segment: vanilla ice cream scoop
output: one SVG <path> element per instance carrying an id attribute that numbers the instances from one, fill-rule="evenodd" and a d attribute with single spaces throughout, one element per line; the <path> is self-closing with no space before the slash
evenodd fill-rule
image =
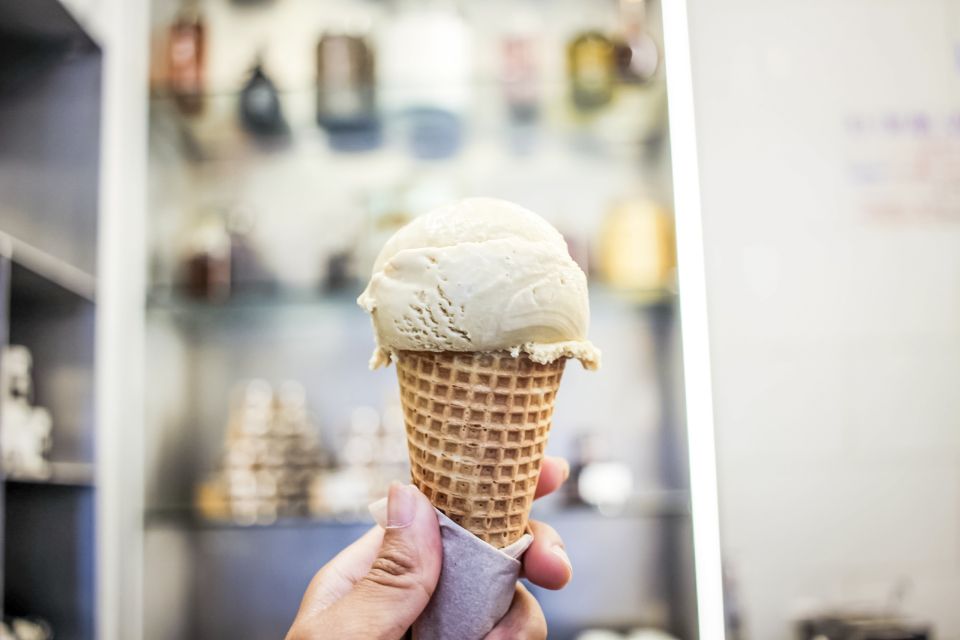
<path id="1" fill-rule="evenodd" d="M 370 282 L 357 301 L 371 315 L 378 343 L 370 366 L 385 366 L 395 351 L 448 351 L 469 352 L 508 350 L 516 354 L 525 351 L 534 362 L 547 363 L 562 357 L 577 357 L 588 370 L 598 367 L 601 353 L 587 340 L 589 309 L 586 276 L 571 258 L 561 234 L 541 217 L 517 205 L 493 198 L 469 198 L 418 217 L 388 240 L 376 260 Z"/>

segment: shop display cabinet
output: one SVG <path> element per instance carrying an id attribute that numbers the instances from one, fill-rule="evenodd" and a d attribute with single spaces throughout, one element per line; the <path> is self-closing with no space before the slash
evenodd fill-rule
<path id="1" fill-rule="evenodd" d="M 607 228 L 617 216 L 656 223 L 622 228 L 645 256 L 672 243 L 662 228 L 672 205 L 663 67 L 641 87 L 613 88 L 609 105 L 597 110 L 582 86 L 572 92 L 565 69 L 571 46 L 617 27 L 618 3 L 606 0 L 525 2 L 524 33 L 535 23 L 543 67 L 534 75 L 514 56 L 524 92 L 504 81 L 498 57 L 520 3 L 206 0 L 192 4 L 205 15 L 207 84 L 199 94 L 203 111 L 188 113 L 162 77 L 168 38 L 182 3 L 109 0 L 0 1 L 0 344 L 26 346 L 33 355 L 34 404 L 49 409 L 52 419 L 51 475 L 40 481 L 5 475 L 0 491 L 3 615 L 41 618 L 59 638 L 144 638 L 281 637 L 313 572 L 371 524 L 364 502 L 251 525 L 207 516 L 197 507 L 203 486 L 221 462 L 235 385 L 252 378 L 303 383 L 312 426 L 330 457 L 342 463 L 345 433 L 359 410 L 387 416 L 398 399 L 394 372 L 366 369 L 373 342 L 368 317 L 354 304 L 374 254 L 393 227 L 437 202 L 477 194 L 511 199 L 544 215 L 565 234 L 574 256 L 591 272 L 592 339 L 606 352 L 598 375 L 567 367 L 548 453 L 570 457 L 576 466 L 610 463 L 621 490 L 612 504 L 588 504 L 574 490 L 538 503 L 533 513 L 563 534 L 577 570 L 573 584 L 561 592 L 535 591 L 551 623 L 551 637 L 572 638 L 586 627 L 625 630 L 652 625 L 692 639 L 696 632 L 677 291 L 670 277 L 642 290 L 611 283 L 604 253 L 625 237 Z M 318 116 L 317 44 L 324 34 L 363 27 L 373 48 L 395 46 L 404 33 L 384 34 L 424 9 L 451 9 L 459 15 L 455 32 L 470 35 L 469 72 L 441 82 L 457 94 L 436 97 L 447 115 L 410 106 L 418 80 L 395 68 L 376 78 L 379 143 L 364 150 L 334 142 L 330 120 Z M 197 295 L 186 266 L 210 219 L 228 220 L 230 243 L 248 261 L 236 264 L 229 294 Z M 256 136 L 241 123 L 239 102 L 257 59 L 274 82 L 286 124 L 281 136 Z M 646 53 L 660 51 L 658 2 L 648 0 Z M 508 102 L 528 98 L 534 88 L 537 114 Z M 635 208 L 640 199 L 658 202 L 661 214 Z M 620 241 L 621 257 L 635 246 Z"/>
<path id="2" fill-rule="evenodd" d="M 618 201 L 642 195 L 672 207 L 663 66 L 643 88 L 619 87 L 608 107 L 582 112 L 571 101 L 566 59 L 579 33 L 618 29 L 618 3 L 610 1 L 522 3 L 535 25 L 542 65 L 528 85 L 539 101 L 537 117 L 511 112 L 498 57 L 520 3 L 418 2 L 209 2 L 183 5 L 191 17 L 183 19 L 178 3 L 151 3 L 153 83 L 150 104 L 147 237 L 150 279 L 145 296 L 147 401 L 144 534 L 145 636 L 151 638 L 282 635 L 313 572 L 371 524 L 361 502 L 349 509 L 250 525 L 205 517 L 197 510 L 198 489 L 222 463 L 230 405 L 237 383 L 253 378 L 301 381 L 319 438 L 334 457 L 340 456 L 345 432 L 357 407 L 388 413 L 398 393 L 393 369 L 371 373 L 366 366 L 373 344 L 369 320 L 355 302 L 375 253 L 400 218 L 421 212 L 431 204 L 470 194 L 508 198 L 539 212 L 560 228 L 591 273 L 592 338 L 604 351 L 604 367 L 597 375 L 570 364 L 561 387 L 548 453 L 611 462 L 632 474 L 631 494 L 606 507 L 585 506 L 569 495 L 539 502 L 533 511 L 563 533 L 576 567 L 574 583 L 561 592 L 536 591 L 551 623 L 551 637 L 571 638 L 587 627 L 625 630 L 652 625 L 690 639 L 696 632 L 677 294 L 669 279 L 651 290 L 625 290 L 603 277 L 604 240 L 600 239 Z M 438 76 L 441 108 L 455 112 L 459 127 L 455 142 L 425 150 L 411 142 L 411 97 L 421 79 L 396 68 L 396 57 L 384 53 L 376 79 L 378 142 L 368 149 L 344 148 L 318 113 L 317 52 L 322 36 L 362 28 L 375 55 L 395 45 L 407 23 L 432 10 L 448 11 L 440 22 L 469 35 L 474 47 L 468 56 L 454 40 L 449 58 L 468 58 L 468 73 Z M 244 279 L 250 264 L 234 265 L 229 291 L 191 280 L 190 253 L 211 240 L 211 219 L 220 243 L 239 241 L 244 261 L 255 253 L 261 278 Z M 284 119 L 282 135 L 262 136 L 244 126 L 240 100 L 257 62 L 272 80 Z M 172 31 L 203 46 L 203 87 L 194 76 L 188 101 L 166 77 Z M 658 2 L 646 2 L 651 46 L 661 51 Z M 626 248 L 647 255 L 663 242 Z M 655 225 L 637 235 L 650 243 Z M 431 60 L 414 57 L 411 67 Z"/>

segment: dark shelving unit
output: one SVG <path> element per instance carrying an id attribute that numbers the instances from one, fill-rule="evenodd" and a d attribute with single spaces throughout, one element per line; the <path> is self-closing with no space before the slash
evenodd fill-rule
<path id="1" fill-rule="evenodd" d="M 96 495 L 94 446 L 96 418 L 94 402 L 96 299 L 102 52 L 58 0 L 0 0 L 0 346 L 23 345 L 32 353 L 33 404 L 49 409 L 52 421 L 51 473 L 45 478 L 26 477 L 2 470 L 0 487 L 2 615 L 38 618 L 48 623 L 56 638 L 83 639 L 95 637 Z"/>

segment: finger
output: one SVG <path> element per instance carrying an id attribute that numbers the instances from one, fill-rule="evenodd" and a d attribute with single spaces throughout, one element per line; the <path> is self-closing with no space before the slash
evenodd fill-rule
<path id="1" fill-rule="evenodd" d="M 485 640 L 544 640 L 547 636 L 547 627 L 545 618 L 539 605 L 536 600 L 522 585 L 517 583 L 514 597 L 509 610 L 485 638 Z"/>
<path id="2" fill-rule="evenodd" d="M 316 573 L 308 586 L 301 603 L 299 615 L 307 615 L 322 611 L 347 594 L 353 587 L 370 569 L 382 544 L 384 529 L 375 525 L 356 541 L 342 551 Z"/>
<path id="3" fill-rule="evenodd" d="M 543 461 L 537 486 L 535 492 L 535 499 L 542 497 L 551 493 L 558 489 L 569 476 L 570 472 L 569 464 L 565 459 L 558 457 L 546 456 Z"/>
<path id="4" fill-rule="evenodd" d="M 413 486 L 395 483 L 390 489 L 388 503 L 388 523 L 383 536 L 383 541 L 368 573 L 359 580 L 350 592 L 327 610 L 323 615 L 325 623 L 324 637 L 351 638 L 399 638 L 421 613 L 432 595 L 439 577 L 442 556 L 439 527 L 435 511 L 427 498 Z"/>
<path id="5" fill-rule="evenodd" d="M 529 524 L 534 536 L 534 541 L 523 556 L 523 566 L 524 576 L 533 583 L 544 588 L 554 590 L 563 588 L 572 578 L 572 567 L 568 556 L 565 551 L 562 539 L 554 529 L 545 523 L 531 520 Z"/>

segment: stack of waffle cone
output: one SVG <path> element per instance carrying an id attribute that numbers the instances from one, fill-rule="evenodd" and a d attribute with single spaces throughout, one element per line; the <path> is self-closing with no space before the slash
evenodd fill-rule
<path id="1" fill-rule="evenodd" d="M 436 507 L 461 526 L 495 547 L 502 548 L 519 539 L 525 533 L 548 436 L 555 400 L 566 357 L 547 364 L 535 363 L 525 355 L 514 356 L 507 352 L 442 352 L 402 351 L 397 354 L 397 368 L 407 434 L 413 482 Z"/>

